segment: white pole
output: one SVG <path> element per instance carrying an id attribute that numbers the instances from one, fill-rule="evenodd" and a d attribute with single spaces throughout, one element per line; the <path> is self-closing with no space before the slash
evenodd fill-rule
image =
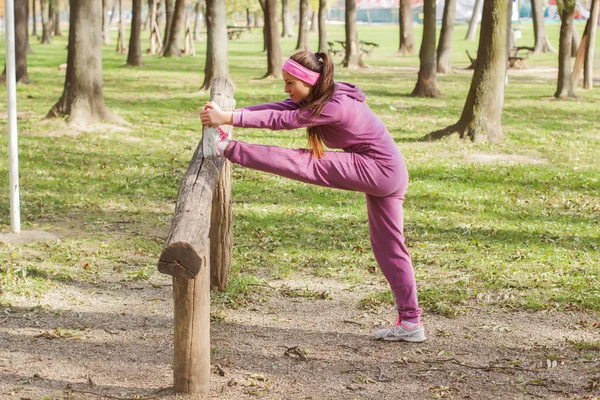
<path id="1" fill-rule="evenodd" d="M 20 233 L 20 215 L 19 192 L 18 163 L 17 119 L 16 98 L 15 44 L 14 9 L 14 0 L 5 0 L 5 18 L 6 40 L 6 81 L 8 104 L 8 135 L 9 157 L 10 208 L 11 218 L 11 231 L 14 233 Z"/>

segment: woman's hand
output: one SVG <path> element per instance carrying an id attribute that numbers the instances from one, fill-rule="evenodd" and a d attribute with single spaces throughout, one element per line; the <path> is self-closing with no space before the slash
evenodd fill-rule
<path id="1" fill-rule="evenodd" d="M 233 124 L 233 112 L 226 112 L 222 111 L 218 105 L 214 102 L 210 102 L 205 105 L 200 113 L 201 121 L 203 125 L 211 125 L 213 126 L 226 124 L 231 125 Z"/>

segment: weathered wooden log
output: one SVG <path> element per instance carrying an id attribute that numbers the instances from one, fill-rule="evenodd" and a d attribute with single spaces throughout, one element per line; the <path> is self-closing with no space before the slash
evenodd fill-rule
<path id="1" fill-rule="evenodd" d="M 209 234 L 210 242 L 211 286 L 217 290 L 224 291 L 227 287 L 231 264 L 233 244 L 232 237 L 233 215 L 231 197 L 231 163 L 226 161 L 221 173 L 221 176 L 214 192 L 213 199 L 211 221 L 211 226 Z"/>
<path id="2" fill-rule="evenodd" d="M 219 218 L 220 214 L 225 207 L 212 205 L 223 203 L 231 206 L 230 196 L 226 199 L 217 193 L 228 192 L 220 187 L 231 187 L 230 167 L 224 167 L 228 162 L 223 159 L 205 160 L 202 153 L 202 143 L 200 142 L 193 156 L 189 167 L 180 186 L 175 213 L 167 240 L 160 257 L 158 267 L 159 271 L 173 276 L 174 304 L 174 388 L 177 393 L 207 393 L 210 388 L 210 293 L 211 271 L 209 264 L 211 258 L 229 251 L 228 264 L 231 259 L 231 248 L 222 247 L 212 255 L 208 232 L 219 234 L 231 233 L 231 227 L 211 229 L 211 217 L 216 225 L 231 224 L 232 218 Z M 224 110 L 232 110 L 235 106 L 232 83 L 225 78 L 218 78 L 213 81 L 211 88 L 211 100 L 216 102 Z M 216 238 L 214 242 L 231 243 L 231 239 Z M 220 209 L 215 213 L 214 208 Z"/>

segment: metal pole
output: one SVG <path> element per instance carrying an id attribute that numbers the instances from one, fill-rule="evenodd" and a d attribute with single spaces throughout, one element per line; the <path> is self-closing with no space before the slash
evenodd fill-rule
<path id="1" fill-rule="evenodd" d="M 14 0 L 5 0 L 5 18 L 6 40 L 6 81 L 8 105 L 8 135 L 9 157 L 10 206 L 11 222 L 11 231 L 14 233 L 20 233 L 20 214 L 19 191 L 18 164 L 17 116 L 16 99 L 16 79 L 15 56 L 15 38 L 14 15 Z"/>

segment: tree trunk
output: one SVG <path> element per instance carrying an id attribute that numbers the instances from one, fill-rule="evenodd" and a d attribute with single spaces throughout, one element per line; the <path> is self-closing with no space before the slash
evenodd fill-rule
<path id="1" fill-rule="evenodd" d="M 266 17 L 267 13 L 266 4 L 266 0 L 259 0 L 259 3 L 263 12 L 263 31 L 262 29 L 263 35 L 263 52 L 266 52 L 267 50 L 269 38 L 267 34 L 269 21 Z"/>
<path id="2" fill-rule="evenodd" d="M 32 0 L 32 34 L 33 36 L 37 36 L 38 35 L 37 28 L 37 15 L 36 2 L 39 0 Z"/>
<path id="3" fill-rule="evenodd" d="M 14 16 L 15 38 L 15 66 L 16 82 L 26 84 L 30 83 L 28 76 L 27 65 L 28 32 L 29 17 L 28 19 L 29 4 L 28 1 L 14 1 Z M 4 71 L 0 77 L 0 84 L 6 85 L 6 65 Z"/>
<path id="4" fill-rule="evenodd" d="M 112 25 L 113 21 L 114 16 L 115 18 L 116 12 L 115 14 L 116 8 L 116 2 L 120 0 L 113 0 L 112 2 L 112 6 L 110 14 L 108 21 L 108 24 L 111 25 Z"/>
<path id="5" fill-rule="evenodd" d="M 323 52 L 323 53 L 327 52 L 328 48 L 327 32 L 326 23 L 326 16 L 327 0 L 320 0 L 319 3 L 318 19 L 319 29 L 319 52 Z"/>
<path id="6" fill-rule="evenodd" d="M 172 31 L 172 27 L 174 11 L 174 0 L 164 0 L 166 15 L 165 31 L 163 39 L 163 44 L 162 48 L 165 50 L 170 40 L 170 36 Z"/>
<path id="7" fill-rule="evenodd" d="M 534 34 L 535 42 L 534 47 L 533 54 L 537 54 L 545 52 L 557 52 L 551 45 L 547 36 L 545 26 L 544 17 L 544 13 L 543 0 L 531 0 L 532 14 L 533 18 Z"/>
<path id="8" fill-rule="evenodd" d="M 51 25 L 52 21 L 50 10 L 50 0 L 41 0 L 42 27 L 42 31 L 41 44 L 47 44 L 51 43 L 52 29 Z"/>
<path id="9" fill-rule="evenodd" d="M 205 67 L 204 71 L 205 75 L 201 90 L 210 90 L 212 81 L 217 78 L 229 78 L 228 61 L 228 42 L 226 20 L 225 0 L 206 0 L 207 45 Z"/>
<path id="10" fill-rule="evenodd" d="M 445 0 L 445 9 L 444 7 L 442 26 L 437 51 L 437 73 L 447 73 L 451 72 L 451 57 L 452 41 L 454 26 L 456 11 L 456 0 Z"/>
<path id="11" fill-rule="evenodd" d="M 318 18 L 318 11 L 314 9 L 312 9 L 311 14 L 311 25 L 309 31 L 314 33 L 318 32 L 318 29 L 317 29 L 319 21 Z"/>
<path id="12" fill-rule="evenodd" d="M 575 9 L 575 2 L 571 3 L 570 1 L 559 0 L 559 10 L 562 9 L 561 14 L 561 19 L 559 53 L 559 70 L 558 75 L 557 90 L 553 96 L 557 98 L 575 97 L 572 82 L 571 72 L 572 32 L 573 20 Z M 561 2 L 564 4 L 560 7 Z"/>
<path id="13" fill-rule="evenodd" d="M 344 68 L 364 68 L 365 65 L 360 56 L 358 45 L 358 34 L 356 20 L 356 0 L 345 0 L 345 44 L 345 58 L 342 64 Z"/>
<path id="14" fill-rule="evenodd" d="M 399 18 L 400 32 L 400 43 L 398 53 L 403 55 L 406 54 L 413 54 L 415 51 L 415 46 L 413 30 L 413 18 L 411 6 L 411 0 L 400 0 L 399 12 L 400 20 Z"/>
<path id="15" fill-rule="evenodd" d="M 184 22 L 184 14 L 185 0 L 176 0 L 175 6 L 172 18 L 170 38 L 164 51 L 163 54 L 164 57 L 181 57 L 182 53 L 181 46 L 181 33 L 183 28 Z"/>
<path id="16" fill-rule="evenodd" d="M 510 24 L 512 0 L 486 0 L 484 6 L 476 64 L 469 92 L 460 120 L 455 124 L 444 129 L 425 135 L 425 140 L 436 140 L 454 133 L 459 133 L 460 139 L 469 138 L 475 142 L 491 141 L 496 142 L 504 138 L 501 123 L 508 52 L 508 32 Z"/>
<path id="17" fill-rule="evenodd" d="M 122 122 L 123 120 L 111 113 L 105 105 L 102 92 L 102 4 L 96 0 L 70 0 L 70 12 L 67 68 L 63 94 L 60 99 L 49 112 L 47 117 L 56 117 L 69 114 L 67 121 L 70 125 L 84 126 L 93 121 L 104 120 L 114 122 Z"/>
<path id="18" fill-rule="evenodd" d="M 477 28 L 478 27 L 482 9 L 484 1 L 482 0 L 476 0 L 474 7 L 473 14 L 469 24 L 468 31 L 465 40 L 470 41 L 475 41 Z"/>
<path id="19" fill-rule="evenodd" d="M 581 44 L 578 50 L 578 52 L 573 65 L 571 75 L 571 80 L 574 91 L 577 87 L 584 70 L 585 54 L 588 40 L 589 26 L 592 18 L 588 18 L 585 27 L 583 36 L 581 40 Z"/>
<path id="20" fill-rule="evenodd" d="M 265 30 L 266 38 L 267 56 L 268 62 L 267 71 L 264 77 L 281 78 L 282 59 L 282 55 L 280 43 L 280 37 L 278 27 L 277 0 L 265 0 L 265 16 L 264 14 L 265 22 Z"/>
<path id="21" fill-rule="evenodd" d="M 56 5 L 56 9 L 54 13 L 53 21 L 54 27 L 53 25 L 54 31 L 54 36 L 62 36 L 62 34 L 60 26 L 60 17 L 59 2 L 57 2 Z"/>
<path id="22" fill-rule="evenodd" d="M 571 24 L 572 34 L 571 56 L 572 57 L 576 57 L 579 47 L 581 43 L 581 39 L 579 35 L 573 22 L 572 20 Z"/>
<path id="23" fill-rule="evenodd" d="M 195 11 L 194 32 L 194 40 L 197 41 L 201 41 L 202 17 L 202 9 L 200 1 L 196 2 Z"/>
<path id="24" fill-rule="evenodd" d="M 127 65 L 132 66 L 143 66 L 141 50 L 141 35 L 142 13 L 142 0 L 132 0 L 132 19 L 130 36 L 128 52 Z"/>
<path id="25" fill-rule="evenodd" d="M 424 6 L 423 37 L 419 54 L 420 62 L 420 66 L 417 83 L 411 95 L 418 97 L 437 97 L 441 95 L 436 86 L 436 74 L 437 70 L 436 66 L 437 62 L 436 57 L 436 0 L 424 0 Z"/>
<path id="26" fill-rule="evenodd" d="M 110 38 L 108 14 L 108 0 L 102 0 L 102 32 L 103 42 L 106 46 L 110 44 Z M 45 0 L 40 0 L 43 1 Z"/>
<path id="27" fill-rule="evenodd" d="M 593 89 L 593 74 L 595 41 L 600 10 L 600 0 L 593 0 L 591 5 L 590 16 L 591 21 L 588 34 L 588 40 L 585 51 L 584 72 L 584 81 L 583 85 L 584 89 Z"/>
<path id="28" fill-rule="evenodd" d="M 293 37 L 294 35 L 292 28 L 291 16 L 289 10 L 289 0 L 282 0 L 282 20 L 283 26 L 282 33 L 281 37 Z"/>
<path id="29" fill-rule="evenodd" d="M 299 13 L 298 36 L 296 50 L 307 50 L 308 48 L 308 0 L 300 0 L 299 5 Z"/>

